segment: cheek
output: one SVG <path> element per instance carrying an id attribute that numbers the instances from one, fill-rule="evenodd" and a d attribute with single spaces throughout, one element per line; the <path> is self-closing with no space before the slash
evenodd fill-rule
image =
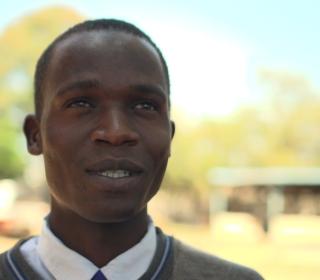
<path id="1" fill-rule="evenodd" d="M 81 131 L 80 129 L 68 124 L 69 123 L 65 120 L 48 119 L 45 126 L 44 125 L 42 133 L 43 137 L 43 145 L 46 152 L 57 154 L 61 154 L 62 157 L 68 154 L 72 154 L 79 144 L 81 137 Z"/>
<path id="2" fill-rule="evenodd" d="M 146 139 L 150 140 L 148 142 L 149 155 L 152 155 L 153 170 L 150 175 L 152 176 L 151 178 L 152 182 L 149 191 L 146 195 L 148 200 L 156 194 L 161 184 L 164 174 L 166 170 L 168 159 L 170 155 L 171 137 L 170 133 L 165 129 L 154 135 L 149 135 Z"/>
<path id="3" fill-rule="evenodd" d="M 158 129 L 155 129 L 155 127 L 151 127 L 143 132 L 141 139 L 144 139 L 145 145 L 148 149 L 148 153 L 153 156 L 153 160 L 157 161 L 162 161 L 167 159 L 170 155 L 171 137 L 170 128 L 167 124 L 163 127 Z"/>
<path id="4" fill-rule="evenodd" d="M 43 153 L 45 164 L 46 173 L 47 179 L 49 184 L 54 185 L 58 184 L 55 181 L 67 180 L 68 176 L 72 175 L 72 167 L 76 161 L 75 157 L 78 153 L 76 152 L 77 150 L 79 138 L 78 131 L 76 130 L 72 130 L 67 126 L 60 122 L 52 120 L 48 120 L 42 129 L 42 135 Z"/>
<path id="5" fill-rule="evenodd" d="M 155 141 L 154 150 L 153 152 L 159 161 L 165 161 L 170 157 L 171 145 L 171 138 L 169 134 L 170 133 L 164 132 L 163 133 L 157 136 Z"/>
<path id="6" fill-rule="evenodd" d="M 166 170 L 168 159 L 169 158 L 165 158 L 157 167 L 157 170 L 153 180 L 152 188 L 150 190 L 148 196 L 148 200 L 150 200 L 158 191 L 162 182 Z"/>

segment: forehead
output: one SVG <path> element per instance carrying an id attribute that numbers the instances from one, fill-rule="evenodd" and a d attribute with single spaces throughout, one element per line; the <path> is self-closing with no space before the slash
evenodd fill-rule
<path id="1" fill-rule="evenodd" d="M 85 79 L 95 79 L 101 81 L 109 88 L 119 88 L 131 84 L 142 83 L 152 83 L 163 88 L 166 93 L 168 92 L 164 70 L 159 55 L 151 44 L 144 39 L 137 36 L 120 31 L 108 30 L 103 30 L 99 31 L 85 31 L 71 35 L 67 38 L 57 44 L 54 50 L 49 64 L 44 83 L 44 88 L 49 91 L 57 87 L 74 80 Z"/>

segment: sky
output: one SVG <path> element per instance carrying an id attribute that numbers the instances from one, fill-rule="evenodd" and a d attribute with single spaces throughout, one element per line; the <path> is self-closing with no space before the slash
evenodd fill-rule
<path id="1" fill-rule="evenodd" d="M 168 63 L 171 79 L 172 105 L 193 116 L 200 117 L 214 117 L 227 116 L 241 106 L 248 104 L 255 104 L 262 100 L 264 92 L 258 81 L 258 74 L 261 69 L 269 69 L 277 71 L 284 71 L 302 75 L 316 87 L 320 88 L 319 72 L 320 64 L 320 40 L 319 33 L 320 19 L 319 15 L 320 1 L 256 0 L 226 0 L 222 1 L 186 0 L 169 0 L 155 1 L 137 0 L 99 1 L 95 0 L 85 1 L 66 0 L 62 1 L 38 0 L 31 1 L 7 1 L 1 4 L 0 15 L 0 32 L 4 30 L 8 24 L 35 10 L 58 4 L 71 7 L 89 18 L 119 18 L 134 23 L 151 36 L 161 49 Z"/>

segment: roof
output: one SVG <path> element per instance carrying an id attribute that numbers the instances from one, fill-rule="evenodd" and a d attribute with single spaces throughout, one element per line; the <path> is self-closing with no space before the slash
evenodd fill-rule
<path id="1" fill-rule="evenodd" d="M 320 186 L 320 168 L 310 168 L 304 167 L 296 168 L 282 167 L 260 168 L 232 168 L 218 167 L 210 169 L 208 176 L 209 183 L 214 186 L 232 186 L 265 185 L 307 185 Z"/>

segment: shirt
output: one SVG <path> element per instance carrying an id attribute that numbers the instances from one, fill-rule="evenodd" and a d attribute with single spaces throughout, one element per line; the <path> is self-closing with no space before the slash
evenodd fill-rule
<path id="1" fill-rule="evenodd" d="M 92 263 L 92 262 L 76 252 L 65 246 L 62 241 L 57 238 L 52 232 L 45 221 L 43 225 L 42 231 L 39 237 L 34 237 L 23 244 L 21 248 L 21 252 L 29 264 L 42 276 L 44 280 L 50 280 L 54 279 L 61 280 L 90 280 L 99 268 Z M 143 275 L 147 270 L 152 260 L 156 250 L 156 233 L 154 225 L 150 221 L 147 232 L 140 242 L 135 245 L 112 260 L 100 269 L 104 275 L 109 280 L 114 280 L 137 279 Z"/>

